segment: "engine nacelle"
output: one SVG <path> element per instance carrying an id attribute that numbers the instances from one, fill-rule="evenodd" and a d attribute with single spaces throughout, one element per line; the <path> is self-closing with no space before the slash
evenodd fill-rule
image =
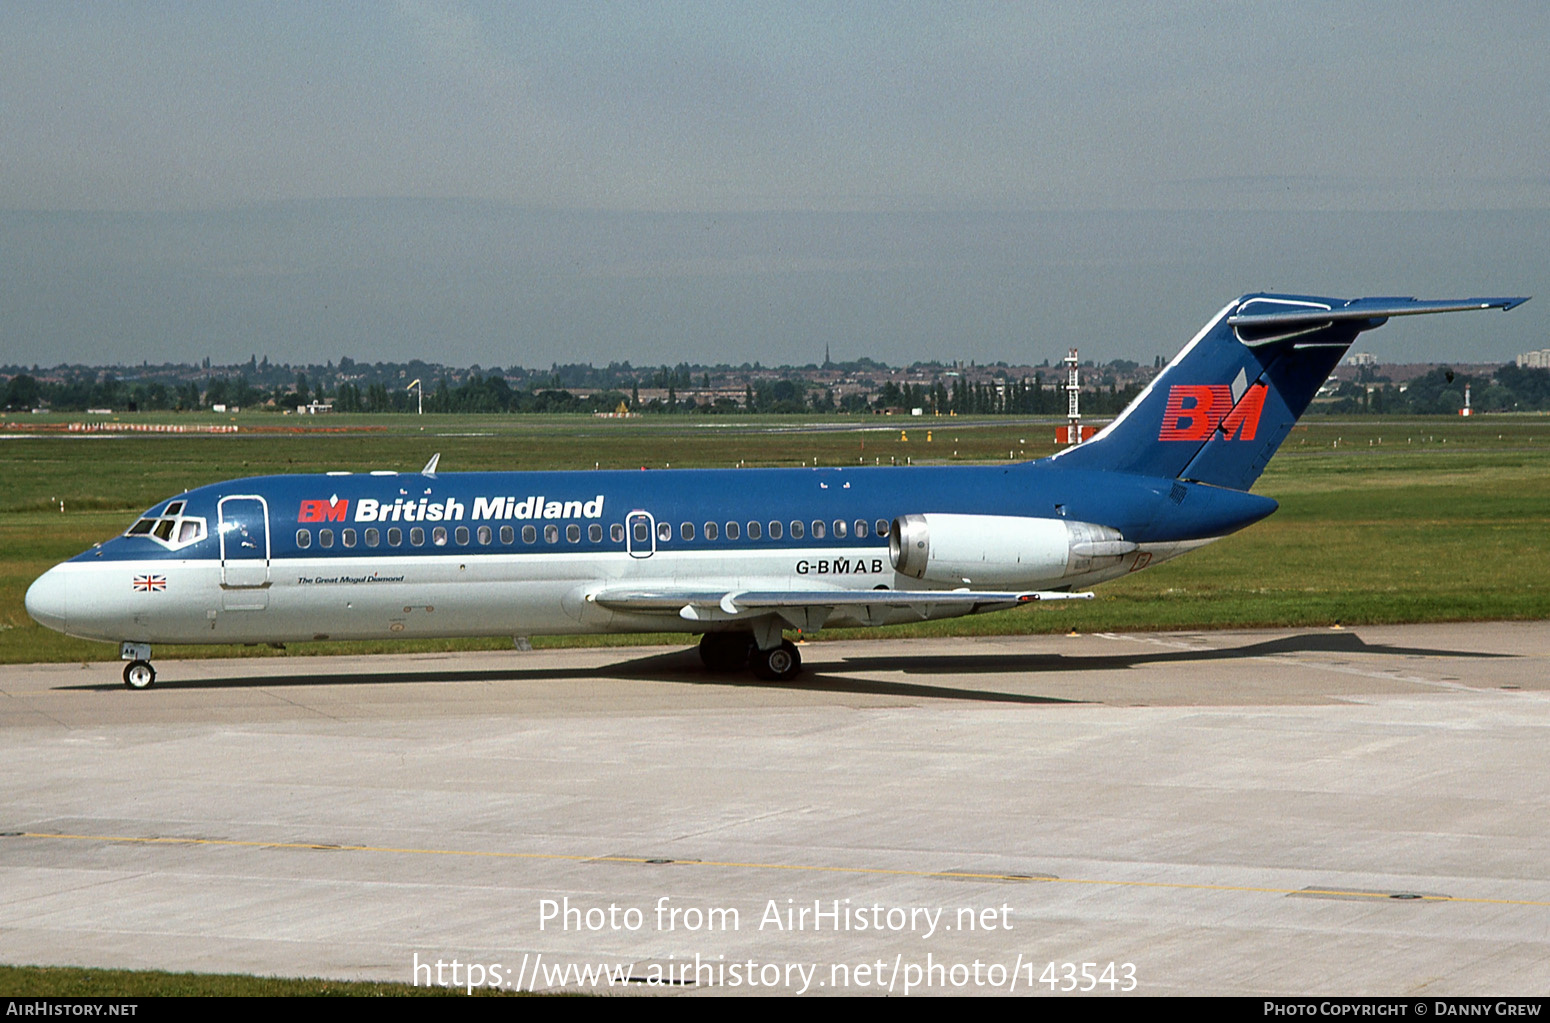
<path id="1" fill-rule="evenodd" d="M 924 581 L 948 584 L 1027 586 L 1047 585 L 1112 565 L 1138 548 L 1113 528 L 1090 523 L 1047 518 L 932 513 L 904 515 L 892 521 L 889 537 L 890 557 L 895 571 Z"/>

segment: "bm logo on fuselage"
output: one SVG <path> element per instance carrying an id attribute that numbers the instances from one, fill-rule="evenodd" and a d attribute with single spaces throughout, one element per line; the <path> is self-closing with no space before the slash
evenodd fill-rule
<path id="1" fill-rule="evenodd" d="M 1173 385 L 1170 389 L 1158 437 L 1159 441 L 1206 441 L 1215 430 L 1220 432 L 1222 440 L 1254 440 L 1265 400 L 1266 386 L 1262 383 L 1254 383 L 1235 404 L 1230 385 Z"/>
<path id="2" fill-rule="evenodd" d="M 337 522 L 347 521 L 346 517 L 349 504 L 348 499 L 337 499 L 332 502 L 328 500 L 301 500 L 297 522 L 304 523 Z"/>

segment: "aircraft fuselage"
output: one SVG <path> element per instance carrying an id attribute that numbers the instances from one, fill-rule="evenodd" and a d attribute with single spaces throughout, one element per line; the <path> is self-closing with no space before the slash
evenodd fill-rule
<path id="1" fill-rule="evenodd" d="M 996 578 L 995 588 L 1071 589 L 1126 574 L 1243 527 L 1275 510 L 1274 501 L 1246 493 L 1146 477 L 1064 470 L 1048 462 L 988 467 L 917 467 L 640 471 L 297 475 L 248 479 L 202 487 L 156 505 L 126 533 L 51 570 L 28 591 L 28 609 L 41 623 L 78 637 L 111 641 L 212 643 L 638 631 L 710 631 L 734 626 L 605 607 L 588 598 L 615 586 L 672 588 L 693 580 L 730 591 L 974 589 L 973 576 L 923 580 L 898 573 L 888 534 L 901 514 L 986 516 L 1106 525 L 1137 546 L 1126 554 L 1046 559 L 1021 578 Z M 825 624 L 880 624 L 874 611 L 865 623 L 838 611 Z M 890 621 L 920 620 L 919 610 L 898 607 Z"/>

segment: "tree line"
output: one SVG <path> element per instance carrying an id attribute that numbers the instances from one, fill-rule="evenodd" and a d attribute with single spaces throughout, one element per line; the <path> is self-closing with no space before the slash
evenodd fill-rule
<path id="1" fill-rule="evenodd" d="M 920 409 L 927 414 L 992 415 L 1060 415 L 1067 409 L 1067 396 L 1058 376 L 1047 382 L 1042 373 L 1016 379 L 970 380 L 957 376 L 902 384 L 889 379 L 866 394 L 853 391 L 837 396 L 833 388 L 802 379 L 763 379 L 746 383 L 739 397 L 681 395 L 679 390 L 709 389 L 710 377 L 682 365 L 646 372 L 626 389 L 614 386 L 579 395 L 558 382 L 583 375 L 578 367 L 566 367 L 514 387 L 505 375 L 473 373 L 455 383 L 446 375 L 422 381 L 424 411 L 440 413 L 597 413 L 624 409 L 644 414 L 761 414 L 862 413 Z M 290 409 L 317 400 L 346 413 L 414 413 L 421 398 L 412 391 L 378 382 L 315 383 L 299 371 L 293 383 L 270 388 L 251 384 L 245 374 L 213 376 L 200 385 L 197 381 L 126 381 L 109 372 L 81 371 L 58 381 L 40 380 L 25 371 L 11 376 L 3 388 L 3 406 L 11 412 L 43 407 L 66 412 L 102 408 L 118 411 L 187 411 L 225 407 Z M 1458 373 L 1442 366 L 1412 380 L 1405 388 L 1370 375 L 1339 385 L 1331 400 L 1316 401 L 1311 411 L 1341 414 L 1455 414 L 1463 406 L 1466 385 L 1474 408 L 1481 411 L 1550 411 L 1550 370 L 1506 365 L 1490 376 Z M 1133 383 L 1082 391 L 1082 413 L 1093 416 L 1114 415 L 1135 399 L 1141 387 Z M 642 401 L 641 387 L 667 392 Z"/>
<path id="2" fill-rule="evenodd" d="M 1470 406 L 1479 412 L 1550 411 L 1550 369 L 1521 367 L 1507 363 L 1491 375 L 1456 373 L 1448 367 L 1438 367 L 1410 381 L 1402 390 L 1398 385 L 1365 372 L 1357 380 L 1343 383 L 1336 389 L 1332 400 L 1315 403 L 1311 411 L 1335 414 L 1409 414 L 1413 415 L 1456 414 L 1464 407 L 1466 386 L 1469 391 Z"/>

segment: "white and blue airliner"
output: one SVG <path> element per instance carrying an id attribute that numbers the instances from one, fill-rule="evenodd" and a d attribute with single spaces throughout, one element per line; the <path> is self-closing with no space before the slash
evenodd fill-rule
<path id="1" fill-rule="evenodd" d="M 1086 587 L 1154 565 L 1246 527 L 1275 511 L 1277 503 L 1249 490 L 1355 337 L 1394 316 L 1515 307 L 1521 298 L 1420 301 L 1408 298 L 1334 299 L 1252 293 L 1224 307 L 1130 406 L 1091 440 L 1038 461 L 995 466 L 463 473 L 379 472 L 259 477 L 203 486 L 158 503 L 117 536 L 46 572 L 26 592 L 26 609 L 41 624 L 76 637 L 119 643 L 126 686 L 153 685 L 152 643 L 276 643 L 289 641 L 667 631 L 698 634 L 706 667 L 784 681 L 800 671 L 800 656 L 786 631 L 890 624 L 972 614 L 1049 600 L 1091 597 Z"/>

